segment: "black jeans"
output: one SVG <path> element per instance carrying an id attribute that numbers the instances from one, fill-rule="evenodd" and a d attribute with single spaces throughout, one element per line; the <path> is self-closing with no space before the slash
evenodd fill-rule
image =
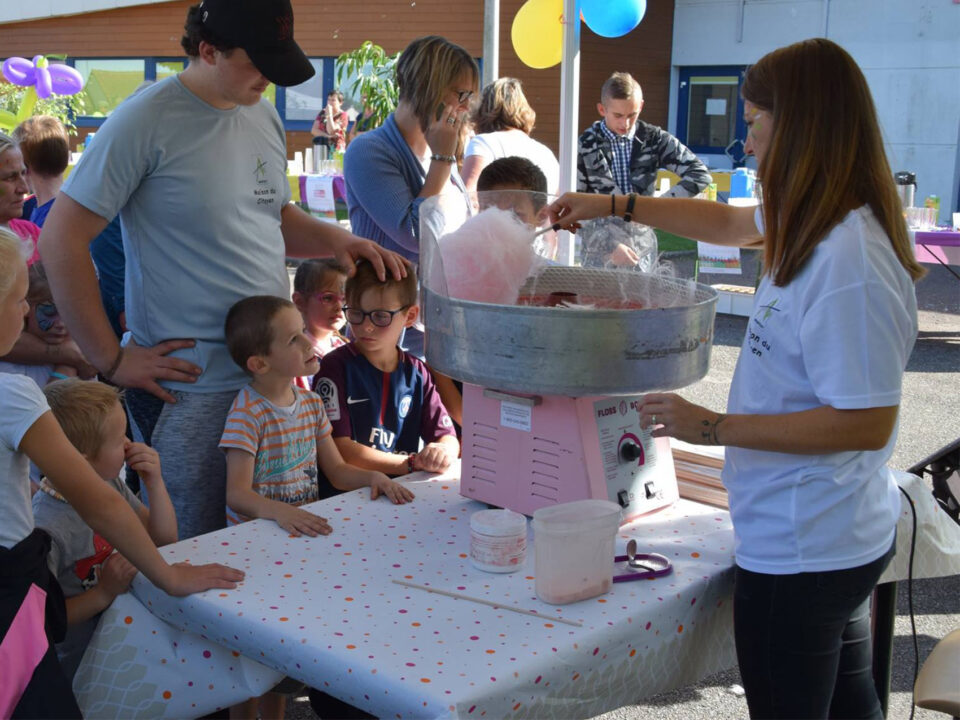
<path id="1" fill-rule="evenodd" d="M 751 717 L 755 720 L 773 718 L 865 718 L 883 720 L 881 708 L 872 678 L 872 650 L 869 603 L 871 593 L 894 552 L 893 546 L 880 558 L 866 565 L 844 570 L 783 575 L 768 575 L 735 568 L 734 620 L 737 657 Z"/>

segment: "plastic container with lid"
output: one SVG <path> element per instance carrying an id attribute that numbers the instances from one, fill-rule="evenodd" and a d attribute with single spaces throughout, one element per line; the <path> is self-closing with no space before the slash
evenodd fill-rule
<path id="1" fill-rule="evenodd" d="M 606 593 L 612 586 L 615 538 L 620 524 L 621 507 L 617 504 L 606 500 L 588 499 L 541 508 L 534 512 L 533 519 L 535 559 L 535 590 L 539 599 L 550 604 L 567 604 Z"/>
<path id="2" fill-rule="evenodd" d="M 505 573 L 516 571 L 523 565 L 526 555 L 527 521 L 524 515 L 505 509 L 491 509 L 474 512 L 470 519 L 471 534 L 470 549 L 470 560 L 477 569 L 488 572 Z"/>

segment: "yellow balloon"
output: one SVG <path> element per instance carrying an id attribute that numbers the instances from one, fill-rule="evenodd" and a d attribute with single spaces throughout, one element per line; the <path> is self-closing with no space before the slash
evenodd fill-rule
<path id="1" fill-rule="evenodd" d="M 512 25 L 511 38 L 514 49 L 520 60 L 532 68 L 541 69 L 551 67 L 561 62 L 562 58 L 563 24 L 561 20 L 563 12 L 563 0 L 528 0 L 517 12 Z"/>

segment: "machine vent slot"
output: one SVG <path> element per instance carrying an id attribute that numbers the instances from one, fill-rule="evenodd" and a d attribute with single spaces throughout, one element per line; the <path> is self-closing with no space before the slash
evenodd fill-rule
<path id="1" fill-rule="evenodd" d="M 496 475 L 494 471 L 485 469 L 485 468 L 474 467 L 470 477 L 473 480 L 491 484 L 496 484 Z"/>
<path id="2" fill-rule="evenodd" d="M 535 471 L 539 469 L 545 472 L 560 470 L 559 459 L 554 457 L 544 457 L 536 455 L 531 458 L 531 464 Z"/>
<path id="3" fill-rule="evenodd" d="M 544 443 L 549 446 L 553 446 L 553 448 L 559 455 L 560 448 L 561 446 L 559 442 L 548 438 L 538 437 L 540 436 L 534 436 L 533 440 L 537 443 Z"/>

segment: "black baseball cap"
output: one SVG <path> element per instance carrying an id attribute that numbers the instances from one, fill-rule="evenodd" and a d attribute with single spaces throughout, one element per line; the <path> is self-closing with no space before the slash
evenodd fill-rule
<path id="1" fill-rule="evenodd" d="M 201 22 L 217 39 L 230 46 L 243 48 L 255 66 L 268 80 L 279 86 L 293 86 L 305 82 L 315 74 L 315 69 L 293 38 L 293 13 L 290 0 L 203 0 L 199 8 Z"/>

